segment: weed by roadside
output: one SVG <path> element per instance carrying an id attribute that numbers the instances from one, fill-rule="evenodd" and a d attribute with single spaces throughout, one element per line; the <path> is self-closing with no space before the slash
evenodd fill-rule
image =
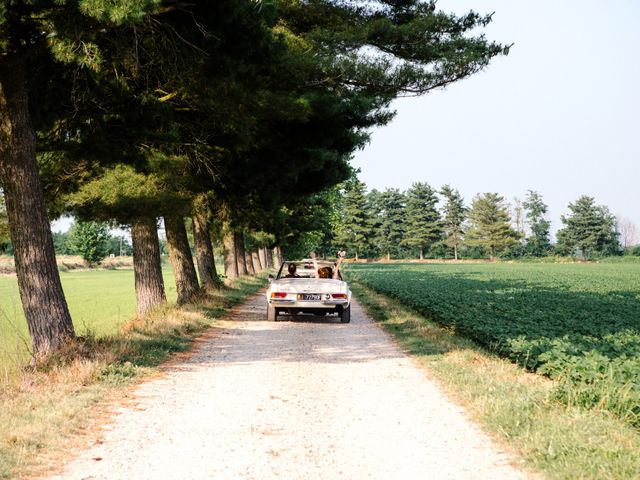
<path id="1" fill-rule="evenodd" d="M 638 431 L 606 412 L 563 405 L 554 398 L 555 382 L 525 371 L 507 360 L 498 358 L 473 342 L 456 335 L 453 328 L 447 329 L 390 299 L 371 290 L 356 282 L 350 281 L 353 292 L 373 317 L 396 336 L 400 344 L 420 361 L 451 397 L 465 408 L 498 442 L 517 453 L 524 461 L 526 467 L 552 479 L 623 479 L 640 478 L 640 435 Z"/>
<path id="2" fill-rule="evenodd" d="M 91 426 L 97 411 L 95 407 L 109 398 L 125 396 L 125 387 L 137 380 L 156 371 L 158 366 L 173 353 L 187 351 L 194 338 L 227 312 L 229 308 L 256 292 L 267 283 L 263 277 L 246 277 L 212 294 L 202 298 L 196 303 L 179 308 L 167 306 L 142 319 L 129 322 L 118 335 L 96 338 L 90 334 L 83 336 L 44 364 L 23 370 L 20 376 L 5 384 L 0 394 L 0 479 L 37 475 L 47 471 L 56 464 L 60 453 L 83 441 L 81 433 Z"/>

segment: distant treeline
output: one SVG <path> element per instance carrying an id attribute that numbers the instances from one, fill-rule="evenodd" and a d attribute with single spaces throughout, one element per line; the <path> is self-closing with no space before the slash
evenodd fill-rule
<path id="1" fill-rule="evenodd" d="M 561 218 L 563 227 L 556 232 L 556 241 L 552 244 L 547 206 L 538 192 L 529 189 L 523 201 L 516 198 L 510 205 L 499 193 L 479 193 L 467 204 L 456 188 L 446 185 L 437 190 L 425 182 L 416 182 L 407 191 L 391 188 L 381 191 L 374 189 L 368 192 L 365 184 L 355 177 L 343 184 L 331 200 L 331 212 L 332 233 L 323 244 L 324 249 L 346 248 L 352 257 L 399 259 L 420 258 L 504 258 L 541 257 L 557 255 L 589 259 L 627 254 L 640 256 L 640 247 L 637 243 L 637 230 L 630 221 L 614 217 L 606 206 L 596 204 L 594 198 L 584 195 L 568 205 L 569 214 Z"/>
<path id="2" fill-rule="evenodd" d="M 68 232 L 52 232 L 54 248 L 56 255 L 79 255 L 89 264 L 94 264 L 109 256 L 132 256 L 132 246 L 128 238 L 122 235 L 113 235 L 106 223 L 96 222 L 80 222 L 73 224 Z M 0 231 L 0 254 L 13 255 L 13 247 L 8 235 L 3 236 Z M 3 225 L 0 218 L 0 230 Z M 166 251 L 166 242 L 163 243 Z"/>

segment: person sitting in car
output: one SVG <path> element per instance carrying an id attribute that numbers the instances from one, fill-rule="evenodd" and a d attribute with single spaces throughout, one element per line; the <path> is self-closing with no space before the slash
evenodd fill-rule
<path id="1" fill-rule="evenodd" d="M 287 278 L 298 278 L 301 276 L 297 274 L 297 269 L 296 264 L 292 263 L 288 263 L 288 274 L 284 277 Z"/>
<path id="2" fill-rule="evenodd" d="M 345 250 L 338 252 L 338 261 L 334 264 L 336 268 L 332 270 L 330 266 L 318 268 L 315 252 L 311 252 L 310 256 L 314 263 L 314 267 L 316 271 L 316 278 L 335 279 L 340 279 L 339 270 L 341 264 L 346 254 Z"/>

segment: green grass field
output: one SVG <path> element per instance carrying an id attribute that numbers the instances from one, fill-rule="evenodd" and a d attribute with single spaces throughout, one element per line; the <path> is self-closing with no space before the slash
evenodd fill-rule
<path id="1" fill-rule="evenodd" d="M 98 270 L 61 272 L 61 278 L 67 300 L 77 333 L 82 336 L 89 332 L 98 337 L 115 334 L 136 312 L 133 269 L 124 270 Z M 0 276 L 0 372 L 6 373 L 29 358 L 30 340 L 20 301 L 16 276 Z M 176 298 L 176 289 L 171 269 L 166 267 L 163 271 L 168 302 L 174 302 Z"/>
<path id="2" fill-rule="evenodd" d="M 404 264 L 389 264 L 357 264 L 349 267 L 349 276 L 381 293 L 395 298 L 453 330 L 477 341 L 489 349 L 509 358 L 532 370 L 557 380 L 556 397 L 564 403 L 609 411 L 640 428 L 640 265 L 636 263 L 626 264 Z"/>

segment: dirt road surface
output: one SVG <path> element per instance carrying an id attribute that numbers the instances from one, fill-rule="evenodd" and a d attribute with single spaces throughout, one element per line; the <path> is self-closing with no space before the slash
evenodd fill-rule
<path id="1" fill-rule="evenodd" d="M 338 318 L 299 316 L 287 321 L 267 322 L 264 296 L 256 297 L 234 311 L 230 319 L 218 323 L 212 334 L 187 361 L 173 365 L 163 377 L 146 382 L 137 388 L 135 405 L 121 408 L 110 425 L 100 432 L 95 445 L 67 466 L 56 479 L 438 479 L 523 479 L 527 476 L 511 466 L 516 461 L 498 450 L 482 432 L 465 418 L 461 409 L 447 400 L 436 386 L 355 303 L 352 308 L 352 324 L 340 324 Z"/>

